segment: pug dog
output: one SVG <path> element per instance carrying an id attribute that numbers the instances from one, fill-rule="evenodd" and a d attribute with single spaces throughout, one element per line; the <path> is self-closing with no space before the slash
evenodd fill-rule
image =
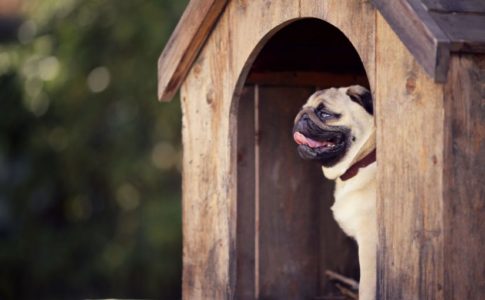
<path id="1" fill-rule="evenodd" d="M 298 153 L 304 159 L 314 160 L 321 165 L 325 177 L 335 181 L 334 203 L 331 208 L 335 219 L 346 234 L 354 238 L 358 245 L 358 251 L 360 272 L 359 295 L 359 300 L 374 300 L 376 285 L 376 257 L 377 235 L 376 204 L 376 147 L 372 97 L 370 91 L 361 86 L 355 85 L 350 87 L 332 88 L 318 91 L 311 95 L 296 117 L 293 130 L 293 137 L 298 146 Z"/>

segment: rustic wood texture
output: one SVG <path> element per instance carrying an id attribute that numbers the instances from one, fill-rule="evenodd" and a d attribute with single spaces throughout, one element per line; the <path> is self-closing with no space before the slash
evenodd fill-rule
<path id="1" fill-rule="evenodd" d="M 443 157 L 444 127 L 443 92 L 441 86 L 436 84 L 427 76 L 383 18 L 379 15 L 377 19 L 377 31 L 378 39 L 376 53 L 377 63 L 376 107 L 378 179 L 378 209 L 379 235 L 378 258 L 378 299 L 444 299 L 444 233 L 442 229 L 443 215 Z"/>
<path id="2" fill-rule="evenodd" d="M 456 52 L 468 52 L 485 53 L 485 13 L 476 14 L 464 13 L 446 13 L 448 14 L 432 12 L 430 14 L 441 28 L 444 30 L 450 39 L 450 50 Z"/>
<path id="3" fill-rule="evenodd" d="M 291 135 L 294 117 L 314 89 L 290 87 L 261 87 L 259 93 L 259 123 L 261 127 L 259 132 L 260 170 L 260 185 L 259 268 L 259 290 L 257 294 L 260 299 L 309 299 L 332 292 L 332 286 L 325 277 L 321 276 L 325 269 L 332 268 L 348 274 L 358 268 L 356 249 L 349 240 L 338 227 L 331 214 L 330 207 L 333 203 L 333 183 L 325 180 L 320 167 L 313 162 L 303 161 L 298 155 Z M 320 233 L 320 222 L 325 231 Z"/>
<path id="4" fill-rule="evenodd" d="M 454 0 L 422 0 L 423 4 L 428 8 L 426 9 L 433 11 L 446 13 L 450 12 L 465 13 L 485 13 L 485 2 L 482 0 L 462 0 L 458 1 Z"/>
<path id="5" fill-rule="evenodd" d="M 318 223 L 319 201 L 326 201 L 320 198 L 324 188 L 321 171 L 318 166 L 301 160 L 298 156 L 292 137 L 293 118 L 314 89 L 294 88 L 268 88 L 260 87 L 259 130 L 260 167 L 260 201 L 259 252 L 260 256 L 259 277 L 259 299 L 308 299 L 318 295 L 319 248 Z"/>
<path id="6" fill-rule="evenodd" d="M 453 1 L 449 0 L 398 0 L 391 2 L 384 0 L 372 0 L 417 60 L 437 82 L 444 82 L 446 78 L 450 51 L 484 53 L 485 49 L 483 16 L 485 12 L 485 3 L 480 0 Z M 200 50 L 204 44 L 219 16 L 223 13 L 227 0 L 192 0 L 159 59 L 158 69 L 159 79 L 159 100 L 170 100 L 177 90 L 187 74 Z M 367 20 L 374 18 L 371 7 L 367 1 L 294 1 L 282 3 L 266 1 L 261 11 L 255 11 L 250 8 L 257 8 L 259 4 L 251 5 L 245 0 L 238 0 L 233 6 L 237 15 L 245 15 L 250 10 L 254 21 L 269 16 L 264 22 L 268 24 L 278 20 L 277 14 L 298 17 L 306 17 L 311 16 L 327 20 L 341 29 L 347 34 L 362 33 L 370 33 L 366 26 L 358 27 L 354 24 L 370 25 Z M 374 52 L 360 46 L 359 42 L 365 44 L 365 40 L 357 36 L 349 36 L 361 54 Z M 251 25 L 232 29 L 235 31 L 255 33 L 266 26 Z M 343 19 L 341 14 L 330 13 L 346 7 L 351 8 L 350 14 L 360 18 Z M 363 58 L 365 63 L 372 63 L 369 56 Z M 291 13 L 290 9 L 299 14 Z M 274 23 L 275 27 L 282 25 Z M 257 46 L 254 53 L 259 51 Z M 291 18 L 284 21 L 291 22 Z"/>
<path id="7" fill-rule="evenodd" d="M 158 64 L 158 99 L 167 101 L 171 99 L 181 85 L 201 48 L 206 40 L 227 2 L 227 0 L 191 0 L 179 22 L 166 45 L 164 50 L 159 59 Z"/>
<path id="8" fill-rule="evenodd" d="M 380 0 L 373 0 L 373 2 L 387 21 L 419 63 L 421 64 L 428 74 L 438 82 L 444 82 L 446 78 L 449 60 L 450 44 L 449 38 L 435 22 L 425 9 L 420 0 L 398 0 L 394 1 Z"/>
<path id="9" fill-rule="evenodd" d="M 446 299 L 485 299 L 485 249 L 484 245 L 485 237 L 485 102 L 485 56 L 462 55 L 453 57 L 450 66 L 449 80 L 445 87 L 445 133 L 444 159 L 446 163 L 444 171 L 444 206 L 443 225 L 445 229 L 444 234 L 445 281 L 444 292 Z"/>
<path id="10" fill-rule="evenodd" d="M 183 174 L 183 286 L 183 299 L 233 299 L 236 290 L 237 266 L 236 236 L 237 232 L 237 116 L 238 103 L 246 77 L 258 52 L 277 30 L 302 16 L 311 16 L 326 19 L 344 32 L 352 41 L 363 60 L 372 86 L 374 81 L 374 56 L 373 51 L 375 20 L 370 4 L 351 1 L 329 0 L 322 6 L 320 1 L 295 1 L 291 0 L 271 1 L 239 1 L 230 1 L 197 58 L 182 86 L 183 132 L 184 157 Z M 341 14 L 335 15 L 330 9 L 342 9 Z M 310 2 L 318 9 L 311 10 Z M 362 18 L 359 22 L 350 20 Z"/>
<path id="11" fill-rule="evenodd" d="M 347 239 L 340 237 L 328 244 L 321 237 L 331 236 L 335 232 L 324 214 L 326 202 L 320 202 L 318 209 L 310 202 L 301 203 L 290 197 L 281 203 L 276 200 L 284 196 L 273 177 L 277 166 L 266 159 L 262 159 L 259 171 L 268 185 L 260 190 L 260 207 L 245 206 L 241 199 L 256 198 L 256 182 L 250 181 L 251 166 L 238 160 L 238 135 L 243 140 L 250 139 L 253 128 L 237 121 L 247 120 L 251 104 L 238 102 L 250 97 L 242 90 L 251 66 L 267 41 L 279 30 L 299 18 L 312 17 L 324 20 L 339 28 L 350 40 L 360 55 L 376 99 L 379 235 L 378 260 L 378 299 L 484 299 L 483 229 L 484 169 L 484 58 L 477 59 L 470 56 L 452 56 L 448 82 L 444 88 L 426 75 L 425 70 L 440 82 L 444 80 L 449 58 L 449 36 L 445 35 L 428 13 L 442 9 L 449 9 L 454 2 L 440 1 L 449 5 L 427 11 L 421 2 L 400 0 L 391 4 L 380 0 L 373 0 L 392 26 L 365 1 L 319 0 L 291 1 L 238 0 L 229 2 L 218 22 L 208 39 L 192 66 L 182 88 L 184 162 L 183 179 L 183 220 L 184 248 L 183 299 L 252 299 L 252 295 L 285 297 L 278 288 L 278 284 L 290 289 L 290 296 L 317 290 L 321 295 L 328 288 L 321 276 L 326 266 L 346 275 L 353 268 L 351 260 L 344 259 L 347 265 L 329 259 L 339 250 L 339 259 L 353 255 Z M 273 97 L 267 97 L 277 104 L 262 108 L 261 114 L 275 116 L 261 119 L 261 126 L 270 132 L 283 123 L 286 108 Z M 262 157 L 272 156 L 273 161 L 281 161 L 267 148 L 284 142 L 283 135 L 265 137 L 261 132 Z M 302 272 L 301 278 L 292 275 L 281 281 L 285 264 Z M 319 218 L 319 232 L 303 229 L 314 225 L 314 218 Z M 295 252 L 306 254 L 308 261 L 293 260 Z M 280 165 L 297 173 L 301 171 L 283 161 Z M 258 238 L 246 243 L 251 227 Z M 462 13 L 469 9 L 470 0 L 461 2 Z M 297 244 L 288 243 L 288 235 L 296 235 Z M 310 244 L 307 239 L 317 234 L 320 239 Z M 309 265 L 317 254 L 319 267 Z M 315 194 L 314 190 L 305 190 L 307 196 Z M 257 271 L 253 275 L 246 273 L 253 267 Z M 258 227 L 256 216 L 265 222 Z M 296 285 L 302 278 L 307 278 L 307 282 Z M 312 246 L 320 244 L 319 254 Z M 251 218 L 250 212 L 260 210 Z M 329 194 L 329 188 L 320 192 Z M 275 211 L 281 213 L 272 218 Z"/>
<path id="12" fill-rule="evenodd" d="M 237 234 L 236 242 L 237 248 L 237 253 L 236 298 L 240 300 L 250 300 L 255 299 L 255 235 L 256 230 L 255 215 L 256 178 L 255 161 L 255 144 L 257 136 L 255 129 L 255 99 L 254 86 L 246 86 L 243 90 L 239 101 L 237 117 L 238 118 L 237 127 Z"/>
<path id="13" fill-rule="evenodd" d="M 183 116 L 182 120 L 183 164 L 183 196 L 182 200 L 183 242 L 183 275 L 182 290 L 184 299 L 230 299 L 234 296 L 235 284 L 236 254 L 235 250 L 237 198 L 235 163 L 237 158 L 235 116 L 231 108 L 232 104 L 233 90 L 230 86 L 232 71 L 229 60 L 220 57 L 230 57 L 229 21 L 227 17 L 222 17 L 185 81 L 181 91 L 182 108 Z"/>

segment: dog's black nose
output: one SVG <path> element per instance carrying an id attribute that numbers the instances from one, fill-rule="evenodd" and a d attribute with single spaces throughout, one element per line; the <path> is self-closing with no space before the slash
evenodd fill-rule
<path id="1" fill-rule="evenodd" d="M 302 121 L 308 121 L 310 119 L 307 113 L 304 113 L 301 118 Z"/>

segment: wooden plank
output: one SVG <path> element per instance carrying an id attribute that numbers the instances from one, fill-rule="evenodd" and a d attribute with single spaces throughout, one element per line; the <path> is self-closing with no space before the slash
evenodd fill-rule
<path id="1" fill-rule="evenodd" d="M 209 37 L 207 43 L 184 83 L 181 91 L 182 113 L 183 170 L 182 201 L 183 239 L 183 272 L 182 291 L 183 299 L 233 299 L 235 291 L 235 279 L 237 258 L 236 247 L 237 192 L 236 185 L 237 137 L 236 117 L 232 108 L 233 98 L 238 99 L 231 87 L 232 70 L 227 59 L 220 59 L 229 57 L 229 31 L 230 25 L 228 15 L 222 15 L 218 25 Z"/>
<path id="2" fill-rule="evenodd" d="M 286 20 L 298 17 L 298 3 L 292 0 L 288 0 L 281 5 L 268 5 L 262 1 L 254 2 L 232 1 L 221 17 L 187 76 L 182 87 L 183 126 L 182 130 L 184 155 L 183 176 L 183 274 L 182 290 L 183 299 L 233 299 L 236 291 L 237 259 L 236 243 L 237 223 L 237 133 L 237 105 L 244 82 L 239 80 L 245 68 L 249 69 L 251 64 L 247 60 L 265 33 Z M 253 27 L 243 24 L 261 24 Z M 238 34 L 241 29 L 248 34 Z"/>
<path id="3" fill-rule="evenodd" d="M 238 80 L 236 89 L 241 88 L 244 82 L 261 50 L 272 37 L 281 29 L 299 17 L 299 2 L 292 0 L 280 0 L 278 1 L 235 1 L 231 2 L 227 9 L 230 16 L 234 23 L 231 29 L 232 46 L 233 48 L 231 59 L 235 69 L 240 71 L 236 74 Z"/>
<path id="4" fill-rule="evenodd" d="M 330 208 L 334 202 L 333 194 L 334 188 L 334 183 L 322 177 L 322 191 L 317 196 L 320 202 L 319 215 L 319 242 L 320 246 L 319 275 L 319 297 L 328 297 L 340 295 L 335 286 L 335 283 L 329 280 L 324 272 L 328 269 L 359 281 L 359 266 L 357 245 L 355 241 L 343 233 L 341 229 L 334 219 L 333 214 Z"/>
<path id="5" fill-rule="evenodd" d="M 319 263 L 318 246 L 318 212 L 322 183 L 322 174 L 318 166 L 299 158 L 292 137 L 293 118 L 298 112 L 301 106 L 314 89 L 279 88 L 261 87 L 260 92 L 260 130 L 259 134 L 260 150 L 260 248 L 259 299 L 307 299 L 317 296 L 318 292 Z M 311 172 L 314 176 L 309 176 L 307 172 Z"/>
<path id="6" fill-rule="evenodd" d="M 321 88 L 326 88 L 338 86 L 347 86 L 355 84 L 359 84 L 365 86 L 369 85 L 366 75 L 352 74 L 340 74 L 321 72 L 289 72 L 251 72 L 247 79 L 247 83 L 256 84 L 280 86 L 296 86 L 305 87 L 303 86 L 312 87 L 318 86 Z"/>
<path id="7" fill-rule="evenodd" d="M 422 5 L 421 0 L 398 0 L 394 1 L 380 0 L 372 0 L 379 11 L 409 50 L 424 69 L 436 82 L 445 82 L 449 60 L 449 39 L 446 35 L 436 24 Z"/>
<path id="8" fill-rule="evenodd" d="M 246 86 L 243 90 L 238 104 L 237 127 L 237 232 L 236 245 L 237 257 L 236 298 L 242 300 L 255 300 L 255 232 L 256 228 L 255 219 L 255 141 L 256 137 L 255 126 L 255 99 L 254 86 Z"/>
<path id="9" fill-rule="evenodd" d="M 485 235 L 485 174 L 485 56 L 459 55 L 452 57 L 450 67 L 449 80 L 445 87 L 445 103 L 446 125 L 444 184 L 444 214 L 443 218 L 445 237 L 445 278 L 444 293 L 448 299 L 485 299 L 485 249 L 484 245 Z"/>
<path id="10" fill-rule="evenodd" d="M 431 12 L 430 15 L 434 18 L 437 23 L 449 37 L 451 42 L 451 51 L 458 52 L 468 52 L 485 53 L 485 14 L 450 13 L 445 14 L 441 13 Z"/>
<path id="11" fill-rule="evenodd" d="M 313 162 L 304 161 L 297 155 L 296 148 L 291 135 L 294 117 L 314 89 L 289 87 L 260 87 L 259 123 L 260 127 L 259 137 L 260 145 L 260 180 L 259 285 L 259 299 L 309 299 L 335 292 L 333 286 L 322 276 L 325 269 L 330 268 L 347 274 L 358 269 L 356 249 L 334 221 L 329 207 L 333 204 L 333 183 L 325 180 L 320 167 Z"/>
<path id="12" fill-rule="evenodd" d="M 425 5 L 427 9 L 431 11 L 442 12 L 469 13 L 485 13 L 485 2 L 482 0 L 462 0 L 458 1 L 454 0 L 422 0 L 423 4 Z"/>
<path id="13" fill-rule="evenodd" d="M 378 259 L 378 276 L 377 299 L 444 299 L 444 265 L 443 250 L 445 233 L 442 229 L 443 215 L 443 167 L 444 115 L 442 87 L 434 82 L 428 77 L 383 18 L 379 16 L 377 20 L 377 54 L 376 122 L 377 128 L 378 193 L 377 205 L 379 232 Z"/>
<path id="14" fill-rule="evenodd" d="M 166 45 L 165 48 L 158 61 L 158 99 L 166 101 L 171 99 L 182 83 L 199 52 L 224 9 L 228 0 L 191 0 L 179 22 Z"/>

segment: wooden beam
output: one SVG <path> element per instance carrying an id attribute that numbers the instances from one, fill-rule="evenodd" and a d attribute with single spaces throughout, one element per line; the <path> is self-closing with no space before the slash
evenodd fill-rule
<path id="1" fill-rule="evenodd" d="M 314 87 L 325 88 L 339 86 L 346 86 L 355 84 L 359 84 L 368 87 L 369 85 L 367 78 L 365 74 L 341 74 L 325 72 L 308 72 L 251 72 L 248 77 L 246 83 L 251 84 L 286 86 Z"/>
<path id="2" fill-rule="evenodd" d="M 223 11 L 228 0 L 191 0 L 159 59 L 158 64 L 158 100 L 169 101 L 178 89 L 185 78 L 191 66 Z"/>
<path id="3" fill-rule="evenodd" d="M 408 49 L 428 74 L 437 82 L 445 82 L 448 68 L 450 52 L 450 41 L 447 36 L 428 13 L 426 9 L 422 4 L 420 0 L 397 0 L 393 1 L 381 0 L 372 0 L 380 12 Z"/>
<path id="4" fill-rule="evenodd" d="M 465 13 L 485 13 L 485 1 L 481 0 L 462 0 L 458 1 L 454 0 L 422 0 L 424 5 L 426 6 L 428 10 L 437 12 L 441 12 L 448 13 L 446 12 Z"/>
<path id="5" fill-rule="evenodd" d="M 443 86 L 433 82 L 417 64 L 414 57 L 408 52 L 388 24 L 379 16 L 377 22 L 379 37 L 376 47 L 376 76 L 377 86 L 375 90 L 376 100 L 377 154 L 378 167 L 377 178 L 377 211 L 379 228 L 377 299 L 484 299 L 477 297 L 448 297 L 443 291 L 445 277 L 443 251 L 444 239 L 451 229 L 443 230 L 443 209 L 442 202 L 446 185 L 443 187 L 443 167 L 446 162 L 443 158 L 444 121 Z M 467 176 L 461 180 L 466 182 Z"/>
<path id="6" fill-rule="evenodd" d="M 442 218 L 444 237 L 444 268 L 445 280 L 443 289 L 447 299 L 485 299 L 485 264 L 483 260 L 485 253 L 483 242 L 485 238 L 485 207 L 484 203 L 485 195 L 485 179 L 484 175 L 485 165 L 485 108 L 484 104 L 485 88 L 485 55 L 453 55 L 450 64 L 449 80 L 444 87 L 445 121 L 444 171 L 443 180 L 444 213 Z"/>
<path id="7" fill-rule="evenodd" d="M 430 14 L 441 28 L 446 32 L 451 41 L 451 52 L 485 53 L 485 14 L 483 13 L 478 14 L 466 13 L 444 13 L 430 12 Z"/>

